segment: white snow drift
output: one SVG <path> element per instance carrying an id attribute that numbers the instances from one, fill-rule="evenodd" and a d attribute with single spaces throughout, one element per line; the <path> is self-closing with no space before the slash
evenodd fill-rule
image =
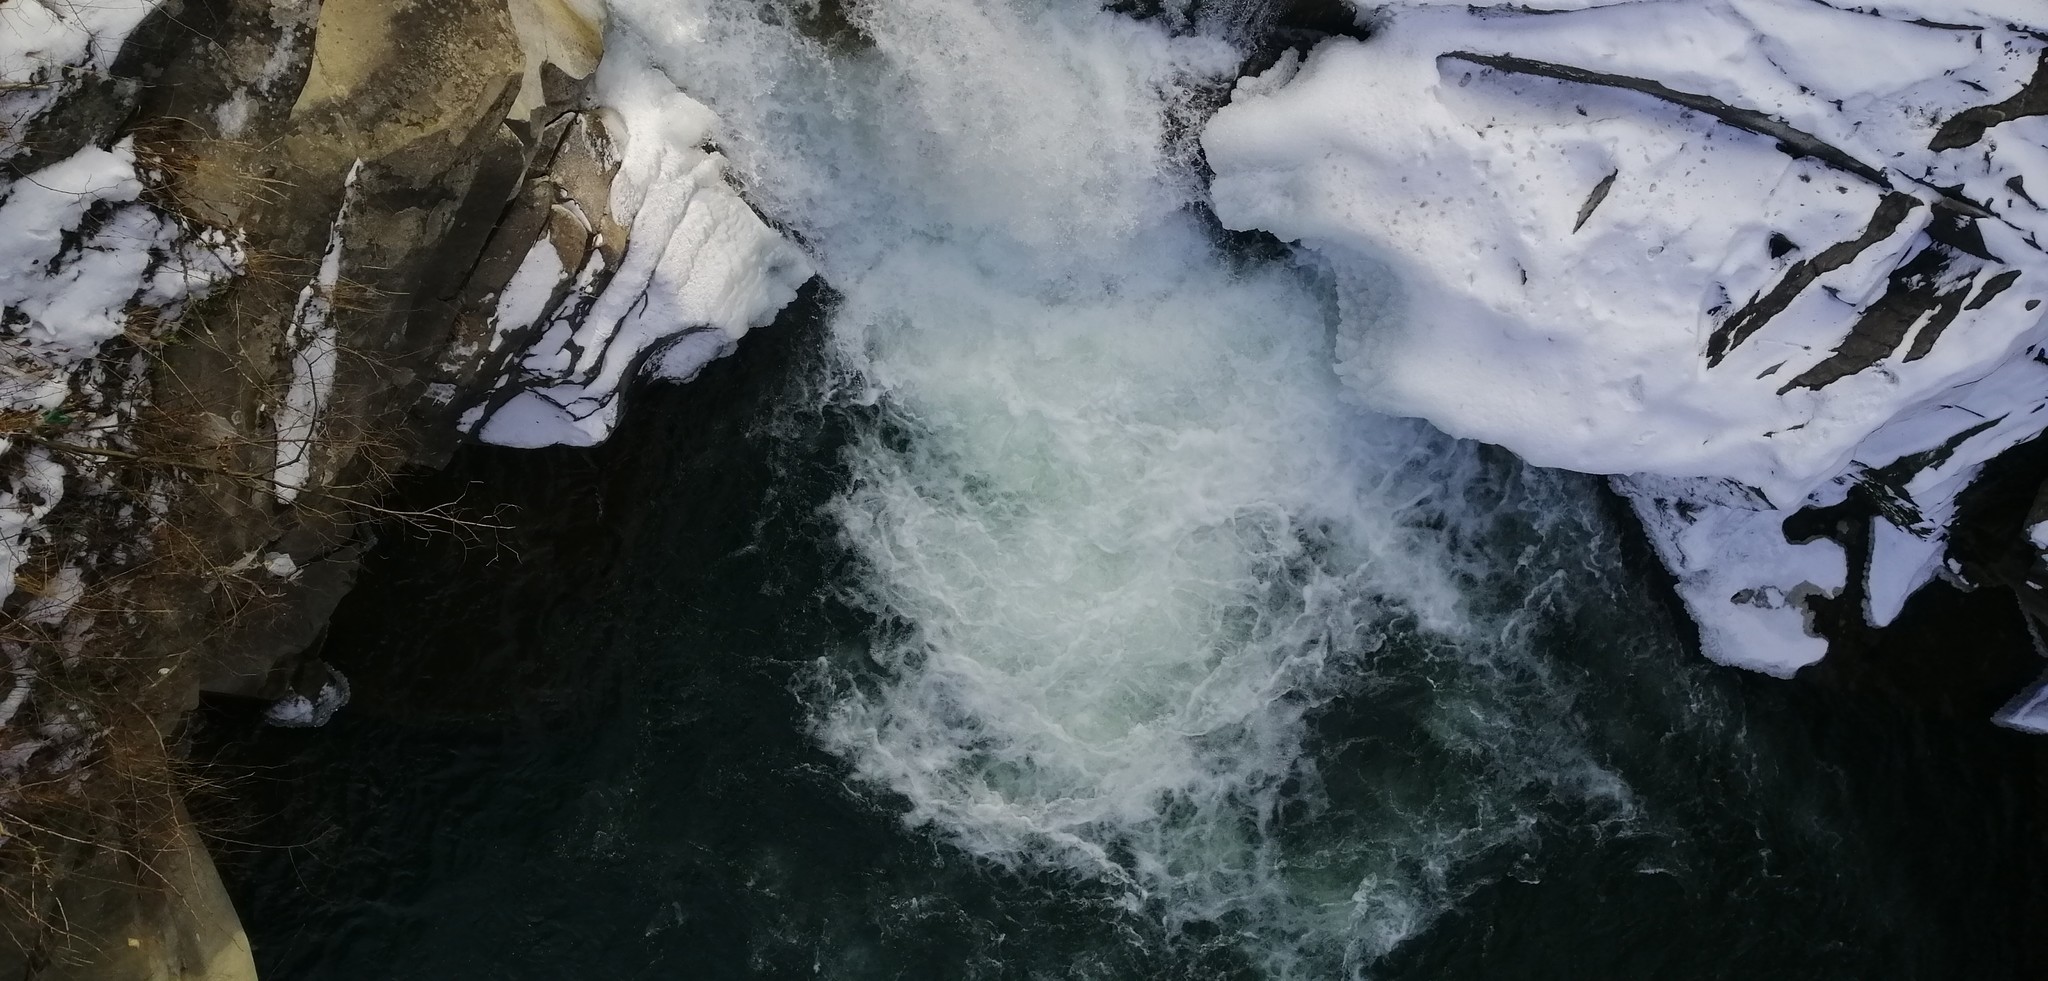
<path id="1" fill-rule="evenodd" d="M 2048 216 L 2029 194 L 2048 191 L 2048 124 L 2025 108 L 2045 43 L 2026 28 L 2048 24 L 2048 8 L 2021 2 L 1886 1 L 1851 11 L 1805 0 L 1578 1 L 1492 8 L 1422 1 L 1369 6 L 1370 41 L 1331 39 L 1245 83 L 1204 132 L 1216 211 L 1228 227 L 1268 229 L 1325 257 L 1340 288 L 1340 370 L 1368 405 L 1509 447 L 1535 463 L 1613 475 L 1645 521 L 1715 659 L 1784 675 L 1824 654 L 1801 598 L 1838 594 L 1849 584 L 1844 551 L 1832 542 L 1789 543 L 1781 525 L 1792 511 L 1862 493 L 1879 504 L 1871 560 L 1859 571 L 1868 619 L 1882 625 L 1938 569 L 1954 497 L 1984 460 L 2043 429 L 2048 367 L 2038 360 L 2048 265 L 2038 242 Z"/>

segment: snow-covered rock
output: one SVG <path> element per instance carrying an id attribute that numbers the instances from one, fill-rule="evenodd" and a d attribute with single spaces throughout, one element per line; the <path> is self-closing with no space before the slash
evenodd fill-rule
<path id="1" fill-rule="evenodd" d="M 33 1 L 8 3 L 0 14 L 0 161 L 42 149 L 49 128 L 80 129 L 60 111 L 84 89 L 116 83 L 111 72 L 127 38 L 164 0 L 95 0 L 89 4 Z"/>
<path id="2" fill-rule="evenodd" d="M 350 684 L 342 673 L 323 662 L 315 665 L 317 676 L 309 680 L 302 680 L 298 688 L 312 688 L 311 694 L 295 689 L 268 706 L 265 712 L 265 721 L 271 725 L 288 728 L 310 728 L 324 726 L 351 698 Z"/>
<path id="3" fill-rule="evenodd" d="M 464 427 L 484 442 L 521 447 L 601 443 L 618 421 L 622 390 L 642 376 L 687 381 L 711 361 L 730 352 L 749 329 L 769 323 L 813 274 L 811 263 L 802 251 L 763 221 L 728 182 L 726 158 L 714 149 L 717 116 L 636 58 L 610 58 L 598 72 L 598 93 L 612 112 L 618 171 L 610 186 L 609 220 L 629 230 L 623 251 L 591 247 L 573 269 L 549 239 L 538 241 L 500 295 L 491 331 L 494 343 L 537 334 L 500 389 L 463 418 Z M 581 209 L 575 213 L 586 232 L 601 233 L 599 224 Z"/>
<path id="4" fill-rule="evenodd" d="M 2048 425 L 2044 317 L 2048 183 L 2047 6 L 2015 0 L 1883 0 L 1851 8 L 1804 0 L 1564 0 L 1494 7 L 1412 0 L 1365 6 L 1370 40 L 1331 39 L 1245 82 L 1204 133 L 1216 212 L 1228 227 L 1268 229 L 1327 260 L 1340 293 L 1340 372 L 1368 404 L 1510 448 L 1535 463 L 1619 476 L 1717 660 L 1786 675 L 1825 653 L 1803 598 L 1854 591 L 1879 625 L 1939 569 L 1955 497 L 1983 462 Z M 1804 506 L 1837 504 L 1854 494 L 1875 515 L 1866 567 L 1850 570 L 1837 543 L 1787 541 L 1783 519 Z"/>
<path id="5" fill-rule="evenodd" d="M 8 599 L 43 521 L 64 497 L 66 468 L 33 433 L 62 421 L 89 362 L 146 311 L 161 320 L 173 319 L 187 301 L 236 274 L 242 261 L 239 242 L 224 232 L 195 226 L 143 200 L 148 175 L 132 138 L 93 132 L 97 118 L 62 119 L 82 88 L 104 82 L 127 36 L 159 3 L 154 0 L 110 0 L 93 4 L 17 4 L 8 6 L 0 36 L 0 158 L 11 164 L 0 176 L 0 392 L 0 416 L 11 421 L 0 437 L 0 602 Z M 63 433 L 63 442 L 88 446 L 103 444 L 113 436 L 111 422 Z M 55 128 L 67 129 L 68 155 L 51 158 L 50 145 L 34 137 Z"/>

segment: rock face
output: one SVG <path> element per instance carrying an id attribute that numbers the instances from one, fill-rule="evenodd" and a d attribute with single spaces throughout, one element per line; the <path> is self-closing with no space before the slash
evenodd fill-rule
<path id="1" fill-rule="evenodd" d="M 202 692 L 267 700 L 275 724 L 318 725 L 348 700 L 348 681 L 317 657 L 323 630 L 379 520 L 446 522 L 451 514 L 392 516 L 377 501 L 393 470 L 440 461 L 469 426 L 483 437 L 521 444 L 602 439 L 630 382 L 649 376 L 684 377 L 774 315 L 811 273 L 802 255 L 757 217 L 727 182 L 712 115 L 653 72 L 628 72 L 596 91 L 606 25 L 599 0 L 129 0 L 71 4 L 0 2 L 0 225 L 1 368 L 15 382 L 0 391 L 0 663 L 0 884 L 40 902 L 0 909 L 0 928 L 34 941 L 0 953 L 0 975 L 104 980 L 249 977 L 248 948 L 189 824 L 124 799 L 96 799 L 89 788 L 163 784 L 171 734 Z M 108 696 L 88 706 L 44 696 L 50 677 Z M 30 816 L 18 788 L 30 781 L 62 798 Z M 12 889 L 29 866 L 34 890 Z"/>
<path id="2" fill-rule="evenodd" d="M 194 470 L 183 496 L 204 501 L 191 534 L 219 551 L 233 574 L 254 576 L 282 599 L 236 621 L 228 637 L 213 637 L 210 624 L 191 628 L 216 655 L 203 681 L 206 690 L 261 697 L 321 698 L 331 673 L 296 663 L 350 584 L 381 475 L 412 462 L 432 462 L 454 445 L 454 410 L 427 396 L 431 381 L 480 393 L 496 365 L 476 360 L 452 376 L 441 368 L 467 303 L 492 291 L 493 249 L 524 253 L 536 230 L 504 228 L 507 204 L 531 185 L 544 184 L 564 117 L 583 116 L 584 83 L 595 59 L 588 45 L 603 27 L 569 17 L 514 16 L 506 0 L 406 3 L 249 0 L 166 8 L 130 42 L 146 78 L 136 118 L 179 152 L 172 194 L 182 212 L 237 233 L 251 257 L 249 276 L 182 326 L 188 340 L 162 350 L 153 368 L 158 409 L 181 428 L 176 442 L 234 462 L 227 472 Z M 195 607 L 194 620 L 210 621 L 216 612 Z"/>
<path id="3" fill-rule="evenodd" d="M 147 865 L 113 855 L 102 855 L 88 861 L 86 871 L 60 883 L 61 901 L 78 935 L 33 976 L 40 981 L 255 981 L 257 974 L 249 941 L 203 843 L 180 810 L 168 842 L 148 856 Z"/>
<path id="4" fill-rule="evenodd" d="M 1888 623 L 1915 589 L 1941 574 L 1957 497 L 1983 463 L 2048 426 L 2048 310 L 2048 214 L 2034 194 L 2048 183 L 2047 13 L 2035 4 L 1992 0 L 1889 0 L 1848 9 L 1802 0 L 1564 1 L 1492 6 L 1421 2 L 1365 5 L 1369 40 L 1331 39 L 1245 83 L 1204 133 L 1217 213 L 1229 227 L 1268 229 L 1326 259 L 1341 293 L 1340 371 L 1373 406 L 1510 448 L 1535 463 L 1609 475 L 1636 507 L 1715 659 L 1784 675 L 1820 658 L 1828 645 L 1812 624 L 1817 601 L 1858 602 L 1870 624 Z"/>
<path id="5" fill-rule="evenodd" d="M 29 561 L 42 520 L 63 501 L 65 468 L 50 448 L 53 428 L 36 423 L 85 415 L 92 423 L 64 433 L 66 441 L 102 446 L 102 432 L 134 417 L 133 399 L 123 388 L 120 369 L 94 371 L 91 363 L 103 345 L 129 333 L 148 334 L 136 317 L 167 318 L 239 271 L 240 251 L 227 234 L 206 233 L 145 197 L 144 173 L 152 164 L 123 125 L 138 82 L 115 73 L 121 43 L 149 13 L 146 6 L 116 4 L 71 13 L 35 5 L 8 12 L 13 37 L 0 44 L 0 226 L 11 230 L 0 242 L 0 351 L 6 365 L 0 393 L 0 601 L 15 592 L 16 574 Z"/>

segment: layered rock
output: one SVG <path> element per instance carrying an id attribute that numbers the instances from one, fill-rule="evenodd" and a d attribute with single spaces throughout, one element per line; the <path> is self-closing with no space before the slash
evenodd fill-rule
<path id="1" fill-rule="evenodd" d="M 164 744 L 201 692 L 268 700 L 275 724 L 317 725 L 347 700 L 347 680 L 318 659 L 320 636 L 379 520 L 461 521 L 451 514 L 391 515 L 377 501 L 392 470 L 442 459 L 469 424 L 483 437 L 524 444 L 602 439 L 629 384 L 647 376 L 683 377 L 773 315 L 810 273 L 804 257 L 752 213 L 726 179 L 710 113 L 653 73 L 625 73 L 601 96 L 593 90 L 606 24 L 596 0 L 117 0 L 83 5 L 3 1 L 11 35 L 0 39 L 0 209 L 11 266 L 0 278 L 0 365 L 17 383 L 0 391 L 0 596 L 6 617 L 0 697 L 0 880 L 33 863 L 41 903 L 0 910 L 1 927 L 38 940 L 0 954 L 0 972 L 47 977 L 244 977 L 250 972 L 246 947 L 184 816 L 86 793 L 85 775 L 131 767 L 90 787 L 163 779 Z M 72 830 L 25 835 L 13 783 L 31 772 L 47 786 L 71 780 L 77 807 L 43 805 Z M 106 707 L 51 702 L 40 679 L 56 672 L 112 693 Z M 57 902 L 80 917 L 59 928 Z"/>
<path id="2" fill-rule="evenodd" d="M 1425 417 L 1450 433 L 1502 444 L 1535 463 L 1606 474 L 1634 504 L 1715 659 L 1784 675 L 1820 658 L 1828 646 L 1812 621 L 1820 600 L 1858 600 L 1869 623 L 1882 625 L 1931 577 L 1956 574 L 1945 553 L 1957 497 L 1981 464 L 2047 426 L 2047 215 L 2030 184 L 2048 185 L 2045 15 L 2030 3 L 1881 2 L 1848 9 L 1803 0 L 1566 1 L 1496 6 L 1417 2 L 1367 5 L 1368 40 L 1331 39 L 1245 83 L 1204 133 L 1217 214 L 1231 227 L 1268 229 L 1326 260 L 1341 294 L 1340 369 L 1366 402 L 1392 413 Z"/>

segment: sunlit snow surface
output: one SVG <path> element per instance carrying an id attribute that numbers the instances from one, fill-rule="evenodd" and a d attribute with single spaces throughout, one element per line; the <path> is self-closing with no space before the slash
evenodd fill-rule
<path id="1" fill-rule="evenodd" d="M 643 376 L 687 382 L 708 363 L 731 352 L 751 328 L 768 323 L 813 273 L 797 248 L 761 220 L 726 180 L 725 161 L 711 143 L 718 123 L 712 113 L 639 60 L 611 59 L 598 79 L 614 112 L 607 133 L 617 157 L 608 204 L 611 218 L 630 228 L 617 269 L 607 268 L 605 251 L 592 250 L 578 269 L 564 269 L 551 241 L 536 242 L 502 295 L 492 325 L 494 346 L 533 327 L 539 331 L 507 383 L 517 390 L 508 398 L 469 409 L 460 425 L 485 443 L 528 448 L 557 444 L 588 446 L 608 438 L 622 410 L 621 391 Z M 574 285 L 550 317 L 549 301 L 565 282 Z"/>
<path id="2" fill-rule="evenodd" d="M 1186 208 L 1200 185 L 1183 147 L 1201 93 L 1229 84 L 1240 55 L 1216 38 L 1183 37 L 1081 4 L 896 0 L 847 8 L 856 28 L 823 43 L 793 29 L 795 9 L 735 2 L 629 0 L 612 59 L 645 58 L 722 115 L 722 139 L 759 207 L 803 236 L 838 301 L 832 398 L 866 421 L 851 450 L 852 485 L 829 509 L 858 563 L 849 598 L 886 624 L 866 650 L 821 652 L 811 699 L 818 734 L 871 788 L 956 846 L 1009 867 L 1064 868 L 1120 897 L 1115 904 L 1170 931 L 1205 922 L 1275 977 L 1329 977 L 1365 969 L 1467 888 L 1463 864 L 1528 834 L 1548 806 L 1615 820 L 1630 812 L 1628 791 L 1579 745 L 1566 691 L 1526 649 L 1540 607 L 1567 602 L 1547 568 L 1580 561 L 1599 524 L 1585 512 L 1588 486 L 1493 461 L 1416 423 L 1379 418 L 1352 405 L 1332 368 L 1329 288 L 1299 267 L 1227 257 Z M 1371 788 L 1330 807 L 1314 744 L 1314 716 L 1338 698 L 1378 719 L 1386 748 L 1343 777 Z"/>
<path id="3" fill-rule="evenodd" d="M 1342 371 L 1371 406 L 1505 446 L 1533 462 L 1622 478 L 1715 659 L 1786 676 L 1826 652 L 1798 597 L 1836 594 L 1860 578 L 1868 622 L 1883 626 L 1940 567 L 1955 498 L 1982 462 L 2041 431 L 2048 364 L 2033 357 L 2047 342 L 2048 259 L 2038 245 L 2048 213 L 2022 190 L 2048 170 L 2048 119 L 2005 108 L 1981 139 L 1955 137 L 1949 123 L 2019 94 L 2041 65 L 2044 7 L 2014 0 L 1898 0 L 1852 5 L 1789 0 L 1552 1 L 1530 8 L 1409 1 L 1378 4 L 1370 39 L 1332 38 L 1243 86 L 1204 131 L 1218 217 L 1229 227 L 1266 229 L 1324 255 L 1343 285 Z M 1833 506 L 1859 486 L 1891 505 L 1873 523 L 1872 560 L 1852 571 L 1833 542 L 1788 543 L 1781 525 L 1803 505 Z M 1773 135 L 1732 125 L 1705 103 L 1770 118 Z M 1940 293 L 1944 303 L 1913 307 L 1914 292 Z M 1888 309 L 1911 310 L 1904 324 L 1881 324 Z M 1797 130 L 1802 152 L 1777 137 Z"/>

